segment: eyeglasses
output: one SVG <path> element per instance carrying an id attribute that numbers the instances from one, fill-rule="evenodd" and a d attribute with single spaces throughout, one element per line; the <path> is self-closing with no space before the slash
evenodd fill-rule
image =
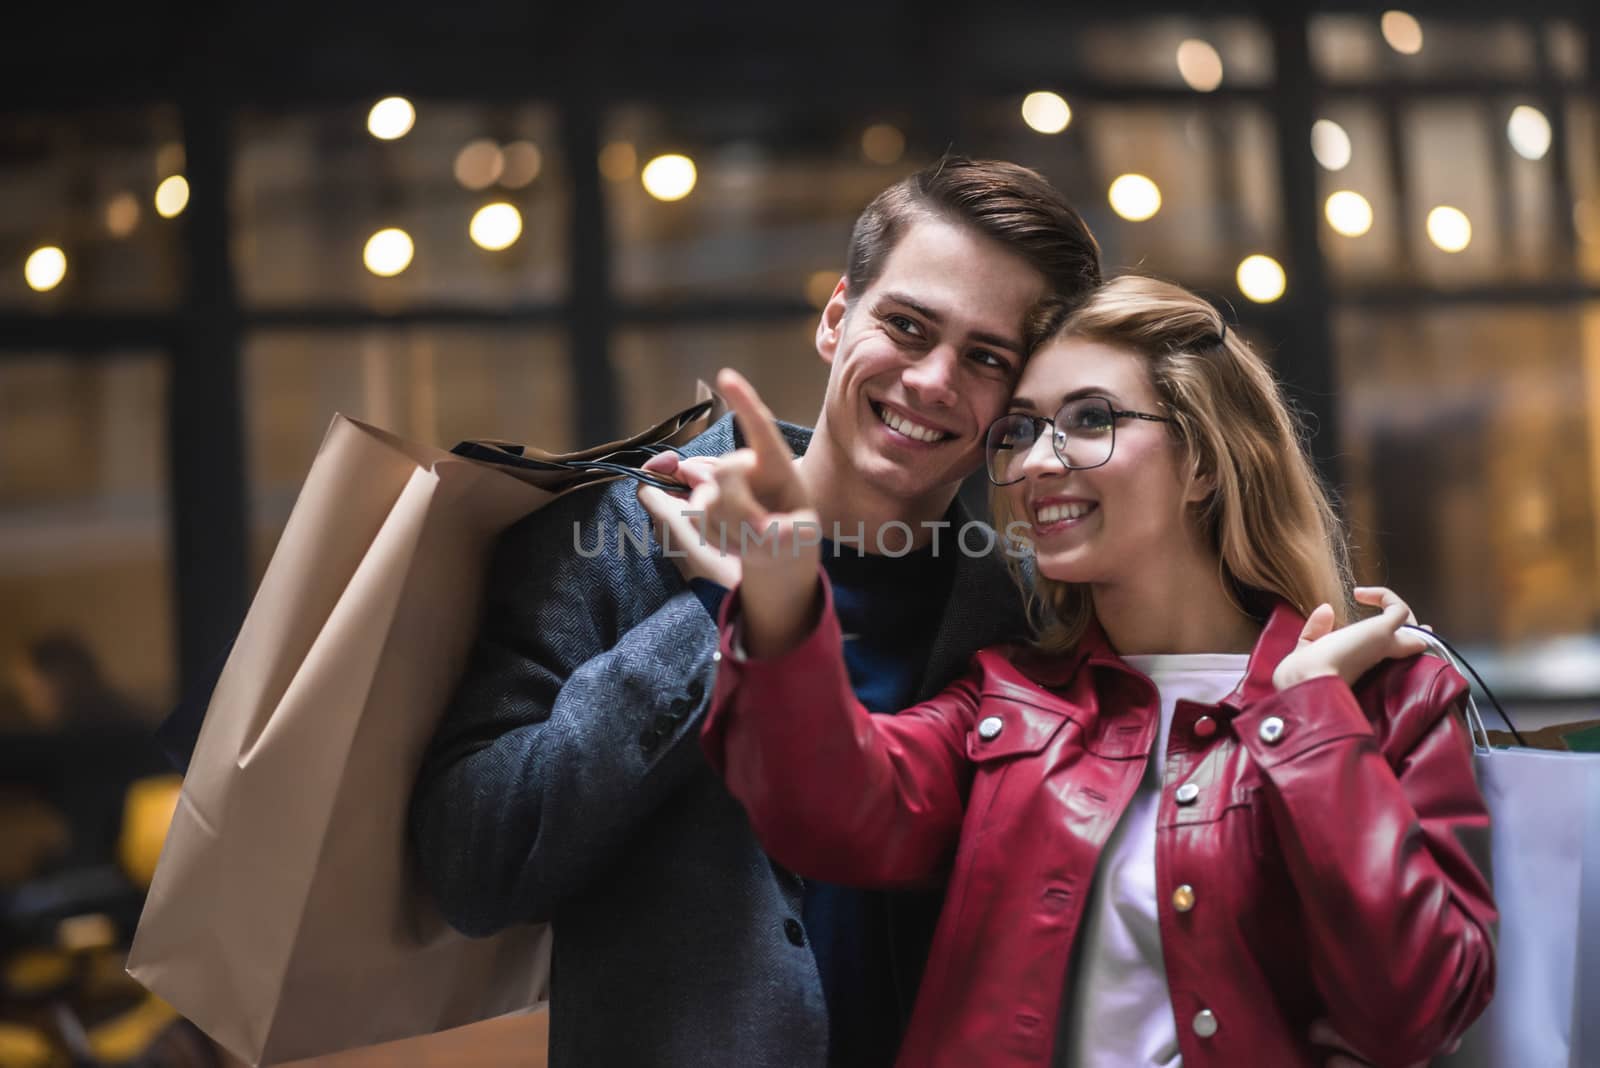
<path id="1" fill-rule="evenodd" d="M 989 426 L 986 439 L 986 471 L 990 481 L 999 487 L 1023 481 L 1025 462 L 1046 427 L 1050 427 L 1052 444 L 1056 456 L 1066 468 L 1076 470 L 1092 469 L 1106 464 L 1113 453 L 1117 420 L 1130 418 L 1167 423 L 1175 422 L 1170 418 L 1136 411 L 1116 409 L 1106 397 L 1090 396 L 1070 400 L 1061 407 L 1052 419 L 1018 413 L 1003 415 Z"/>

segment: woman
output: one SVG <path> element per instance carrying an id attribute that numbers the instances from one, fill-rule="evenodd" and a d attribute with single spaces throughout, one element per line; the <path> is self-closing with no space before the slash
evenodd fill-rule
<path id="1" fill-rule="evenodd" d="M 1204 301 L 1171 284 L 1128 276 L 1106 285 L 1075 310 L 1051 309 L 1011 406 L 986 439 L 996 524 L 1030 542 L 1044 627 L 1034 645 L 980 651 L 967 675 L 933 700 L 892 717 L 868 715 L 852 696 L 826 580 L 802 528 L 810 512 L 753 393 L 736 381 L 727 390 L 755 449 L 724 462 L 695 496 L 707 529 L 777 526 L 779 535 L 744 552 L 742 581 L 723 611 L 723 660 L 703 743 L 775 860 L 805 877 L 887 888 L 949 878 L 946 902 L 899 1062 L 905 1065 L 1318 1065 L 1328 1056 L 1310 1037 L 1321 1019 L 1372 1063 L 1406 1065 L 1445 1050 L 1485 1007 L 1493 988 L 1492 897 L 1466 846 L 1488 827 L 1458 709 L 1465 684 L 1403 629 L 1409 610 L 1387 590 L 1356 589 L 1380 614 L 1349 626 L 1344 543 L 1268 369 Z"/>

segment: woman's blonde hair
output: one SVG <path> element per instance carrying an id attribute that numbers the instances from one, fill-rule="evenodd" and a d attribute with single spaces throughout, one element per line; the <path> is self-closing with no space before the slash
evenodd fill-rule
<path id="1" fill-rule="evenodd" d="M 1126 275 L 1110 281 L 1076 304 L 1049 303 L 1030 322 L 1029 339 L 1034 349 L 1058 339 L 1077 338 L 1119 347 L 1142 357 L 1172 431 L 1197 475 L 1212 477 L 1216 487 L 1197 515 L 1220 562 L 1224 592 L 1243 610 L 1259 616 L 1261 593 L 1281 596 L 1304 615 L 1326 601 L 1341 624 L 1351 618 L 1349 554 L 1341 522 L 1305 451 L 1300 429 L 1269 368 L 1208 302 L 1177 285 L 1147 277 Z M 1030 605 L 1039 628 L 1038 645 L 1054 653 L 1070 649 L 1081 637 L 1094 611 L 1087 586 L 1032 575 Z M 1006 490 L 995 487 L 990 497 L 996 527 L 1004 530 L 1021 517 L 1011 514 Z M 1014 572 L 1025 590 L 1031 586 L 1014 558 Z"/>

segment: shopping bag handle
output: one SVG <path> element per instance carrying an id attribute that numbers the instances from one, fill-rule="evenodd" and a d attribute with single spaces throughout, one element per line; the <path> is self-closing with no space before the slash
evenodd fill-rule
<path id="1" fill-rule="evenodd" d="M 1432 631 L 1417 625 L 1403 624 L 1404 629 L 1411 630 L 1455 668 L 1470 676 L 1487 697 L 1519 746 L 1526 747 L 1526 742 L 1497 698 L 1478 673 L 1450 643 Z M 1481 748 L 1489 749 L 1487 730 L 1470 690 L 1467 696 L 1467 717 L 1475 746 L 1481 741 Z"/>

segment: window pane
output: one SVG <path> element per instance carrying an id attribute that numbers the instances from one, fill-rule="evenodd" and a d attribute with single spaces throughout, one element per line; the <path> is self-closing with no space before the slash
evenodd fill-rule
<path id="1" fill-rule="evenodd" d="M 1600 569 L 1597 565 L 1597 516 L 1600 506 L 1600 305 L 1572 311 L 1502 307 L 1390 313 L 1347 311 L 1336 319 L 1348 512 L 1361 557 L 1361 576 L 1402 590 L 1423 620 L 1465 641 L 1508 645 L 1554 635 L 1600 631 Z"/>
<path id="2" fill-rule="evenodd" d="M 467 438 L 509 440 L 562 451 L 574 447 L 583 434 L 575 424 L 570 370 L 563 335 L 553 330 L 454 327 L 349 331 L 269 331 L 249 338 L 244 357 L 246 424 L 252 494 L 253 547 L 256 579 L 264 568 L 333 415 L 340 412 L 391 431 L 404 438 L 446 449 Z"/>
<path id="3" fill-rule="evenodd" d="M 1169 88 L 1184 88 L 1183 68 L 1193 76 L 1215 72 L 1215 60 L 1220 60 L 1221 85 L 1232 87 L 1261 86 L 1271 81 L 1274 67 L 1270 40 L 1264 29 L 1253 20 L 1237 18 L 1145 17 L 1124 22 L 1086 23 L 1081 12 L 1068 6 L 1039 6 L 1034 9 L 1000 8 L 973 22 L 975 39 L 969 46 L 971 55 L 985 59 L 1000 79 L 1038 78 L 1040 89 L 1049 89 L 1060 77 L 1081 74 L 1096 82 Z M 1179 48 L 1185 41 L 1201 41 L 1215 51 L 1215 57 L 1185 55 L 1185 67 L 1180 69 Z"/>
<path id="4" fill-rule="evenodd" d="M 422 102 L 415 104 L 415 125 L 398 140 L 381 141 L 367 132 L 368 104 L 308 115 L 248 115 L 241 120 L 234 176 L 234 254 L 245 300 L 254 306 L 306 302 L 356 302 L 381 309 L 425 302 L 494 303 L 558 300 L 565 292 L 570 195 L 552 110 L 532 105 L 499 108 Z M 476 211 L 493 203 L 509 203 L 520 214 L 521 234 L 503 251 L 485 251 L 468 234 Z M 397 275 L 381 278 L 364 267 L 364 250 L 373 235 L 391 227 L 406 232 L 413 251 Z"/>
<path id="5" fill-rule="evenodd" d="M 829 370 L 815 350 L 816 319 L 805 318 L 752 326 L 728 327 L 711 325 L 622 330 L 613 340 L 613 360 L 622 393 L 623 427 L 643 428 L 693 400 L 696 378 L 711 383 L 720 368 L 731 367 L 746 375 L 779 419 L 812 427 L 821 407 Z"/>
<path id="6" fill-rule="evenodd" d="M 1243 257 L 1260 252 L 1282 259 L 1282 227 L 1275 157 L 1275 139 L 1267 112 L 1250 104 L 1201 104 L 1158 107 L 1089 102 L 1076 105 L 1071 124 L 1058 135 L 1041 135 L 1024 125 L 1014 99 L 982 103 L 968 118 L 976 153 L 1016 161 L 1039 170 L 1070 198 L 1099 240 L 1108 272 L 1134 267 L 1234 298 L 1238 294 L 1234 271 Z M 1132 221 L 1113 210 L 1110 194 L 1113 182 L 1125 173 L 1139 175 L 1153 182 L 1159 194 L 1159 210 L 1142 221 Z"/>
<path id="7" fill-rule="evenodd" d="M 17 668 L 23 648 L 53 634 L 80 647 L 105 681 L 107 701 L 128 702 L 145 722 L 154 722 L 173 698 L 174 666 L 170 588 L 164 359 L 154 353 L 113 353 L 90 358 L 51 354 L 7 356 L 0 364 L 0 503 L 0 640 L 8 669 Z M 0 720 L 15 722 L 38 697 L 9 669 L 0 703 Z"/>
<path id="8" fill-rule="evenodd" d="M 1580 271 L 1583 277 L 1591 281 L 1600 280 L 1600 108 L 1586 98 L 1573 97 L 1568 100 L 1566 129 L 1571 139 L 1568 155 L 1571 165 L 1574 203 L 1572 208 Z"/>
<path id="9" fill-rule="evenodd" d="M 1312 16 L 1310 40 L 1313 64 L 1321 76 L 1336 83 L 1391 79 L 1438 79 L 1531 78 L 1539 72 L 1534 36 L 1526 23 L 1507 19 L 1459 22 L 1420 16 L 1414 26 L 1398 25 L 1391 30 L 1393 45 L 1387 39 L 1379 13 Z M 1414 31 L 1420 27 L 1420 42 Z"/>
<path id="10" fill-rule="evenodd" d="M 0 307 L 47 312 L 81 309 L 148 309 L 172 304 L 178 296 L 182 276 L 181 220 L 158 216 L 154 197 L 163 180 L 184 173 L 184 159 L 175 114 L 163 108 L 147 112 L 65 116 L 9 116 L 0 129 Z M 40 248 L 58 248 L 65 262 L 54 265 L 30 258 Z"/>
<path id="11" fill-rule="evenodd" d="M 620 109 L 608 118 L 602 160 L 614 252 L 613 275 L 618 292 L 633 299 L 736 293 L 801 301 L 814 272 L 842 273 L 850 230 L 859 212 L 880 190 L 933 158 L 945 145 L 932 146 L 900 115 L 875 116 L 858 124 L 809 113 L 788 114 L 768 106 L 744 110 L 725 106 L 690 115 L 667 114 L 643 107 Z M 654 157 L 677 154 L 689 156 L 697 171 L 692 191 L 673 202 L 656 199 L 645 189 L 646 168 Z"/>

